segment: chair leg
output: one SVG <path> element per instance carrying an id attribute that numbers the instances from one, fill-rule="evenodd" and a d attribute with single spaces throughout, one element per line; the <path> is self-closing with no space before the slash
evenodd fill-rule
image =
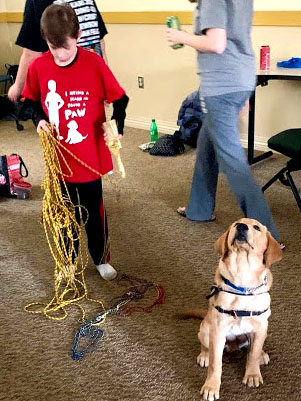
<path id="1" fill-rule="evenodd" d="M 270 187 L 273 183 L 279 179 L 285 175 L 283 174 L 287 171 L 287 167 L 284 168 L 277 173 L 274 177 L 263 186 L 262 189 L 263 192 Z"/>
<path id="2" fill-rule="evenodd" d="M 24 126 L 21 124 L 20 124 L 18 119 L 14 120 L 16 121 L 16 127 L 18 131 L 20 131 L 24 130 Z"/>
<path id="3" fill-rule="evenodd" d="M 287 179 L 289 182 L 291 189 L 293 193 L 298 206 L 300 211 L 301 211 L 301 199 L 298 191 L 291 175 L 289 171 L 287 171 L 286 174 Z"/>

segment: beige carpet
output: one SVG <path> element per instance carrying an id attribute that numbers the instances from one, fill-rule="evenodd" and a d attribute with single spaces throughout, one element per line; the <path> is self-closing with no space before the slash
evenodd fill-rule
<path id="1" fill-rule="evenodd" d="M 185 204 L 188 198 L 194 161 L 194 150 L 188 149 L 183 155 L 169 158 L 152 157 L 138 149 L 138 145 L 148 140 L 148 133 L 137 129 L 126 129 L 122 153 L 127 175 L 123 181 L 115 174 L 110 182 L 104 181 L 105 201 L 108 213 L 112 247 L 112 263 L 120 273 L 126 273 L 161 284 L 166 290 L 166 301 L 148 314 L 136 312 L 127 317 L 109 316 L 103 326 L 106 333 L 98 350 L 77 361 L 70 359 L 73 336 L 80 326 L 78 308 L 68 308 L 68 318 L 57 323 L 42 316 L 25 313 L 23 308 L 28 302 L 50 300 L 53 294 L 53 263 L 40 222 L 42 194 L 40 186 L 43 178 L 43 161 L 39 140 L 30 122 L 25 123 L 24 132 L 16 132 L 14 122 L 0 122 L 1 142 L 1 154 L 18 153 L 23 157 L 30 173 L 29 180 L 33 185 L 31 198 L 27 200 L 0 198 L 0 237 L 1 313 L 0 330 L 1 346 L 0 369 L 0 400 L 11 401 L 189 401 L 200 400 L 199 391 L 207 373 L 195 363 L 199 348 L 197 336 L 199 322 L 195 320 L 179 321 L 173 315 L 182 308 L 194 306 L 206 307 L 205 295 L 209 293 L 218 259 L 213 247 L 215 241 L 233 221 L 242 216 L 223 178 L 219 183 L 216 215 L 217 222 L 204 224 L 191 222 L 177 215 L 174 209 Z M 300 400 L 300 269 L 301 263 L 300 232 L 300 213 L 290 190 L 277 183 L 265 192 L 286 248 L 283 260 L 272 268 L 274 275 L 274 285 L 272 291 L 272 314 L 265 349 L 270 355 L 271 363 L 262 369 L 264 385 L 257 389 L 246 388 L 242 383 L 246 354 L 242 352 L 224 356 L 221 399 L 235 401 L 267 401 Z M 127 287 L 103 281 L 91 264 L 85 273 L 90 297 L 101 299 L 108 307 L 113 297 L 124 294 Z M 285 162 L 279 155 L 254 166 L 253 170 L 259 182 L 263 185 Z M 152 288 L 138 305 L 150 305 L 157 295 Z M 98 313 L 94 306 L 86 304 L 86 312 L 90 318 Z M 298 186 L 301 186 L 300 174 L 296 173 Z"/>

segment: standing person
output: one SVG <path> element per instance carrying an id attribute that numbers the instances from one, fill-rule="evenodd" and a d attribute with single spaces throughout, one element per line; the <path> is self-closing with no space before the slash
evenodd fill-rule
<path id="1" fill-rule="evenodd" d="M 77 161 L 78 159 L 103 175 L 112 170 L 112 159 L 108 148 L 105 143 L 104 134 L 102 124 L 105 120 L 104 102 L 113 103 L 113 118 L 116 120 L 119 134 L 123 134 L 125 111 L 128 102 L 128 98 L 103 59 L 96 54 L 77 46 L 77 42 L 80 35 L 79 23 L 74 10 L 67 4 L 62 5 L 52 4 L 43 13 L 41 20 L 41 32 L 50 50 L 36 58 L 29 67 L 25 87 L 21 95 L 34 102 L 39 106 L 35 115 L 38 133 L 42 129 L 49 133 L 48 123 L 50 117 L 57 131 L 61 142 L 77 159 L 73 158 L 67 151 L 62 150 L 62 156 L 66 162 L 61 163 L 71 201 L 75 204 L 80 203 L 88 212 L 88 220 L 85 226 L 87 234 L 89 251 L 99 273 L 105 279 L 110 280 L 116 277 L 117 272 L 109 263 L 110 259 L 107 220 L 103 203 L 102 182 L 98 175 Z M 73 173 L 71 177 L 67 167 L 66 161 Z M 79 222 L 81 217 L 76 216 Z"/>
<path id="2" fill-rule="evenodd" d="M 32 61 L 44 52 L 48 50 L 47 44 L 41 36 L 40 31 L 40 22 L 41 16 L 46 7 L 52 4 L 54 0 L 26 0 L 24 12 L 23 23 L 16 41 L 17 45 L 23 48 L 21 57 L 19 62 L 19 66 L 15 82 L 9 89 L 8 94 L 9 99 L 13 102 L 16 103 L 24 87 L 28 66 Z"/>
<path id="3" fill-rule="evenodd" d="M 17 45 L 22 47 L 23 49 L 15 82 L 9 89 L 8 96 L 10 100 L 16 103 L 24 87 L 28 66 L 33 60 L 49 49 L 40 32 L 40 21 L 42 13 L 47 7 L 53 3 L 60 3 L 69 2 L 71 6 L 75 8 L 80 23 L 80 27 L 83 33 L 79 44 L 84 47 L 94 49 L 95 52 L 103 57 L 107 64 L 107 58 L 105 50 L 105 44 L 104 37 L 107 33 L 106 27 L 96 6 L 94 0 L 83 0 L 79 1 L 67 0 L 26 0 L 24 12 L 23 23 L 16 41 Z"/>
<path id="4" fill-rule="evenodd" d="M 241 209 L 246 217 L 257 219 L 268 228 L 274 237 L 278 240 L 278 233 L 269 209 L 262 192 L 255 180 L 247 161 L 244 150 L 239 140 L 238 121 L 239 113 L 248 100 L 254 90 L 256 77 L 253 52 L 250 35 L 253 15 L 253 0 L 188 0 L 197 3 L 195 15 L 195 34 L 168 28 L 166 30 L 166 37 L 169 45 L 181 43 L 197 50 L 198 72 L 201 78 L 200 91 L 200 99 L 203 112 L 203 124 L 198 137 L 195 166 L 188 205 L 177 209 L 178 213 L 191 220 L 207 222 L 215 219 L 214 215 L 217 184 L 219 171 L 224 173 Z"/>

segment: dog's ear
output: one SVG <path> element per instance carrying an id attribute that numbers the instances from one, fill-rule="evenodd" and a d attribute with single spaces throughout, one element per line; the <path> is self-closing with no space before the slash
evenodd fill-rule
<path id="1" fill-rule="evenodd" d="M 228 231 L 221 235 L 217 241 L 215 243 L 215 251 L 223 257 L 227 254 L 228 250 L 228 241 L 229 229 Z"/>
<path id="2" fill-rule="evenodd" d="M 274 263 L 281 260 L 282 258 L 282 251 L 279 244 L 273 237 L 270 233 L 271 232 L 267 232 L 267 236 L 268 240 L 267 248 L 264 254 L 264 262 L 267 268 L 268 268 Z"/>

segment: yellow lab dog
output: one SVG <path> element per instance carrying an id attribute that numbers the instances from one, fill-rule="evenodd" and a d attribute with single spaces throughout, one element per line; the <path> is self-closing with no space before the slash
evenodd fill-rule
<path id="1" fill-rule="evenodd" d="M 282 259 L 282 252 L 278 243 L 271 235 L 267 228 L 254 219 L 244 218 L 233 223 L 228 230 L 217 240 L 215 247 L 221 258 L 215 276 L 215 284 L 209 297 L 209 309 L 200 326 L 198 336 L 201 343 L 201 352 L 197 359 L 198 363 L 203 367 L 208 367 L 207 377 L 201 391 L 204 400 L 219 400 L 222 368 L 222 357 L 226 342 L 242 335 L 247 335 L 250 340 L 250 346 L 243 383 L 251 387 L 257 387 L 263 382 L 260 370 L 260 363 L 268 364 L 269 360 L 268 354 L 264 353 L 263 346 L 267 334 L 268 320 L 271 313 L 270 306 L 270 296 L 269 291 L 272 284 L 272 275 L 269 266 Z"/>

